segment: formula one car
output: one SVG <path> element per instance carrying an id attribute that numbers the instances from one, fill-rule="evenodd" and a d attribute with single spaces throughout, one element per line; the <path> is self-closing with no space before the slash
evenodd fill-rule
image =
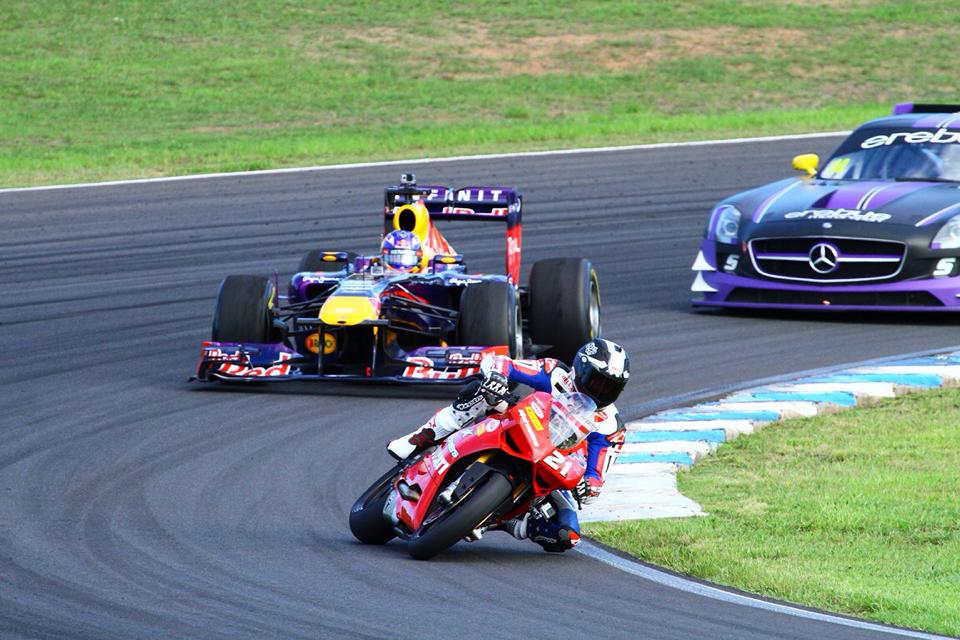
<path id="1" fill-rule="evenodd" d="M 211 341 L 204 342 L 195 378 L 202 381 L 357 380 L 388 382 L 420 382 L 459 383 L 479 373 L 479 363 L 485 355 L 495 353 L 518 358 L 528 355 L 549 355 L 568 362 L 581 344 L 600 334 L 600 301 L 597 274 L 588 260 L 560 258 L 541 260 L 533 265 L 528 288 L 518 287 L 521 256 L 521 194 L 513 187 L 475 186 L 452 189 L 441 186 L 418 186 L 413 175 L 405 173 L 400 184 L 384 190 L 384 235 L 400 230 L 416 235 L 422 250 L 422 262 L 409 272 L 393 272 L 385 262 L 388 254 L 361 256 L 345 251 L 311 250 L 304 255 L 283 296 L 277 296 L 278 280 L 250 275 L 231 275 L 221 282 L 215 307 Z M 440 219 L 506 223 L 506 275 L 485 275 L 468 272 L 463 256 L 455 252 L 434 223 Z"/>
<path id="2" fill-rule="evenodd" d="M 868 308 L 889 311 L 960 311 L 960 105 L 904 104 L 895 105 L 893 115 L 869 121 L 854 131 L 831 156 L 822 169 L 818 169 L 819 158 L 814 153 L 794 157 L 793 167 L 809 174 L 803 178 L 784 180 L 731 196 L 714 207 L 692 270 L 698 272 L 691 289 L 700 296 L 692 301 L 695 306 L 849 310 Z"/>

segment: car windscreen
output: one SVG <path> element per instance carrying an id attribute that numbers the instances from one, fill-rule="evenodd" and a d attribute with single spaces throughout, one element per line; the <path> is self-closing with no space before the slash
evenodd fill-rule
<path id="1" fill-rule="evenodd" d="M 857 130 L 845 140 L 819 173 L 819 177 L 826 179 L 859 180 L 907 180 L 960 181 L 960 130 L 938 129 L 877 127 Z"/>

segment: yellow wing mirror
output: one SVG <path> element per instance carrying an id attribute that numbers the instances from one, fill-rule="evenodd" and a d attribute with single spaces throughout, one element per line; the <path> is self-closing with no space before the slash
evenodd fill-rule
<path id="1" fill-rule="evenodd" d="M 797 170 L 806 172 L 808 176 L 814 176 L 817 172 L 819 161 L 819 155 L 810 153 L 812 154 L 804 154 L 795 156 L 792 161 L 792 167 Z"/>

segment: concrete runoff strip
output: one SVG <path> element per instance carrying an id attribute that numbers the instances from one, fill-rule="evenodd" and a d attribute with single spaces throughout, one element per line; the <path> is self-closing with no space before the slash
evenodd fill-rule
<path id="1" fill-rule="evenodd" d="M 842 392 L 852 394 L 858 403 L 870 398 L 884 398 L 896 396 L 895 385 L 888 382 L 836 382 L 798 382 L 794 384 L 778 384 L 767 389 L 779 392 L 788 392 L 795 391 L 799 393 L 810 393 L 825 392 L 829 393 Z"/>
<path id="2" fill-rule="evenodd" d="M 602 499 L 586 507 L 594 516 L 592 521 L 604 521 L 634 519 L 636 500 L 636 485 L 643 484 L 645 503 L 638 508 L 652 513 L 662 514 L 659 517 L 685 517 L 702 514 L 702 510 L 698 504 L 679 493 L 676 480 L 676 467 L 675 463 L 659 462 L 648 462 L 641 464 L 616 464 L 607 475 Z"/>
<path id="3" fill-rule="evenodd" d="M 609 496 L 606 488 L 600 500 L 586 506 L 581 516 L 583 522 L 705 515 L 702 509 L 676 489 L 677 469 L 688 468 L 726 442 L 742 435 L 747 435 L 780 419 L 833 412 L 881 398 L 887 398 L 918 390 L 960 384 L 960 351 L 919 356 L 902 356 L 885 361 L 851 364 L 845 369 L 812 375 L 797 374 L 796 379 L 744 389 L 687 407 L 664 410 L 628 423 L 625 445 L 613 468 L 608 473 Z"/>
<path id="4" fill-rule="evenodd" d="M 807 382 L 824 382 L 828 383 L 839 382 L 879 382 L 890 383 L 897 387 L 917 387 L 930 388 L 942 386 L 943 380 L 941 376 L 931 373 L 877 373 L 852 372 L 848 373 L 841 373 L 823 377 L 806 379 Z"/>
<path id="5" fill-rule="evenodd" d="M 714 420 L 705 425 L 701 423 L 686 421 L 667 421 L 633 422 L 628 424 L 627 438 L 633 433 L 652 431 L 663 433 L 669 431 L 675 432 L 713 430 L 723 430 L 725 434 L 725 440 L 732 440 L 741 435 L 753 433 L 755 429 L 753 422 L 746 420 Z"/>
<path id="6" fill-rule="evenodd" d="M 896 374 L 919 374 L 936 375 L 943 379 L 945 382 L 955 384 L 960 383 L 960 365 L 928 365 L 903 365 L 895 366 L 863 367 L 852 370 L 853 373 Z"/>
<path id="7" fill-rule="evenodd" d="M 722 429 L 700 430 L 688 430 L 666 431 L 657 430 L 641 431 L 629 431 L 626 435 L 626 444 L 647 443 L 681 440 L 685 441 L 722 442 L 726 441 L 726 432 Z"/>
<path id="8" fill-rule="evenodd" d="M 679 440 L 675 439 L 655 442 L 635 443 L 625 443 L 620 454 L 626 461 L 630 456 L 641 455 L 686 454 L 694 462 L 712 453 L 719 443 L 701 440 Z"/>
<path id="9" fill-rule="evenodd" d="M 759 411 L 750 411 L 734 409 L 718 410 L 695 406 L 687 410 L 663 412 L 650 417 L 651 422 L 663 421 L 706 422 L 717 420 L 745 420 L 753 423 L 777 420 L 780 416 L 775 410 Z"/>
<path id="10" fill-rule="evenodd" d="M 818 408 L 816 403 L 808 401 L 796 400 L 776 400 L 772 401 L 754 400 L 739 400 L 734 402 L 724 399 L 723 401 L 704 405 L 707 410 L 724 411 L 768 411 L 777 412 L 779 419 L 799 417 L 810 417 L 818 414 Z"/>
<path id="11" fill-rule="evenodd" d="M 804 392 L 790 391 L 761 390 L 737 393 L 724 399 L 726 403 L 745 403 L 761 401 L 773 402 L 780 401 L 796 401 L 833 404 L 843 406 L 852 406 L 856 404 L 855 394 L 845 391 Z"/>

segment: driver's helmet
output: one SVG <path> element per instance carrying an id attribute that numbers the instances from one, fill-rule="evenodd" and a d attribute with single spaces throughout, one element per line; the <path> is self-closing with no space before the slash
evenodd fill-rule
<path id="1" fill-rule="evenodd" d="M 629 379 L 629 359 L 623 347 L 613 342 L 598 338 L 586 343 L 578 350 L 573 359 L 574 383 L 577 390 L 593 399 L 596 403 L 598 408 L 602 409 L 616 401 Z"/>
<path id="2" fill-rule="evenodd" d="M 420 265 L 423 254 L 420 241 L 416 235 L 410 231 L 402 230 L 396 230 L 391 232 L 384 238 L 381 249 L 381 253 L 384 266 L 389 270 L 406 272 L 416 271 Z"/>

